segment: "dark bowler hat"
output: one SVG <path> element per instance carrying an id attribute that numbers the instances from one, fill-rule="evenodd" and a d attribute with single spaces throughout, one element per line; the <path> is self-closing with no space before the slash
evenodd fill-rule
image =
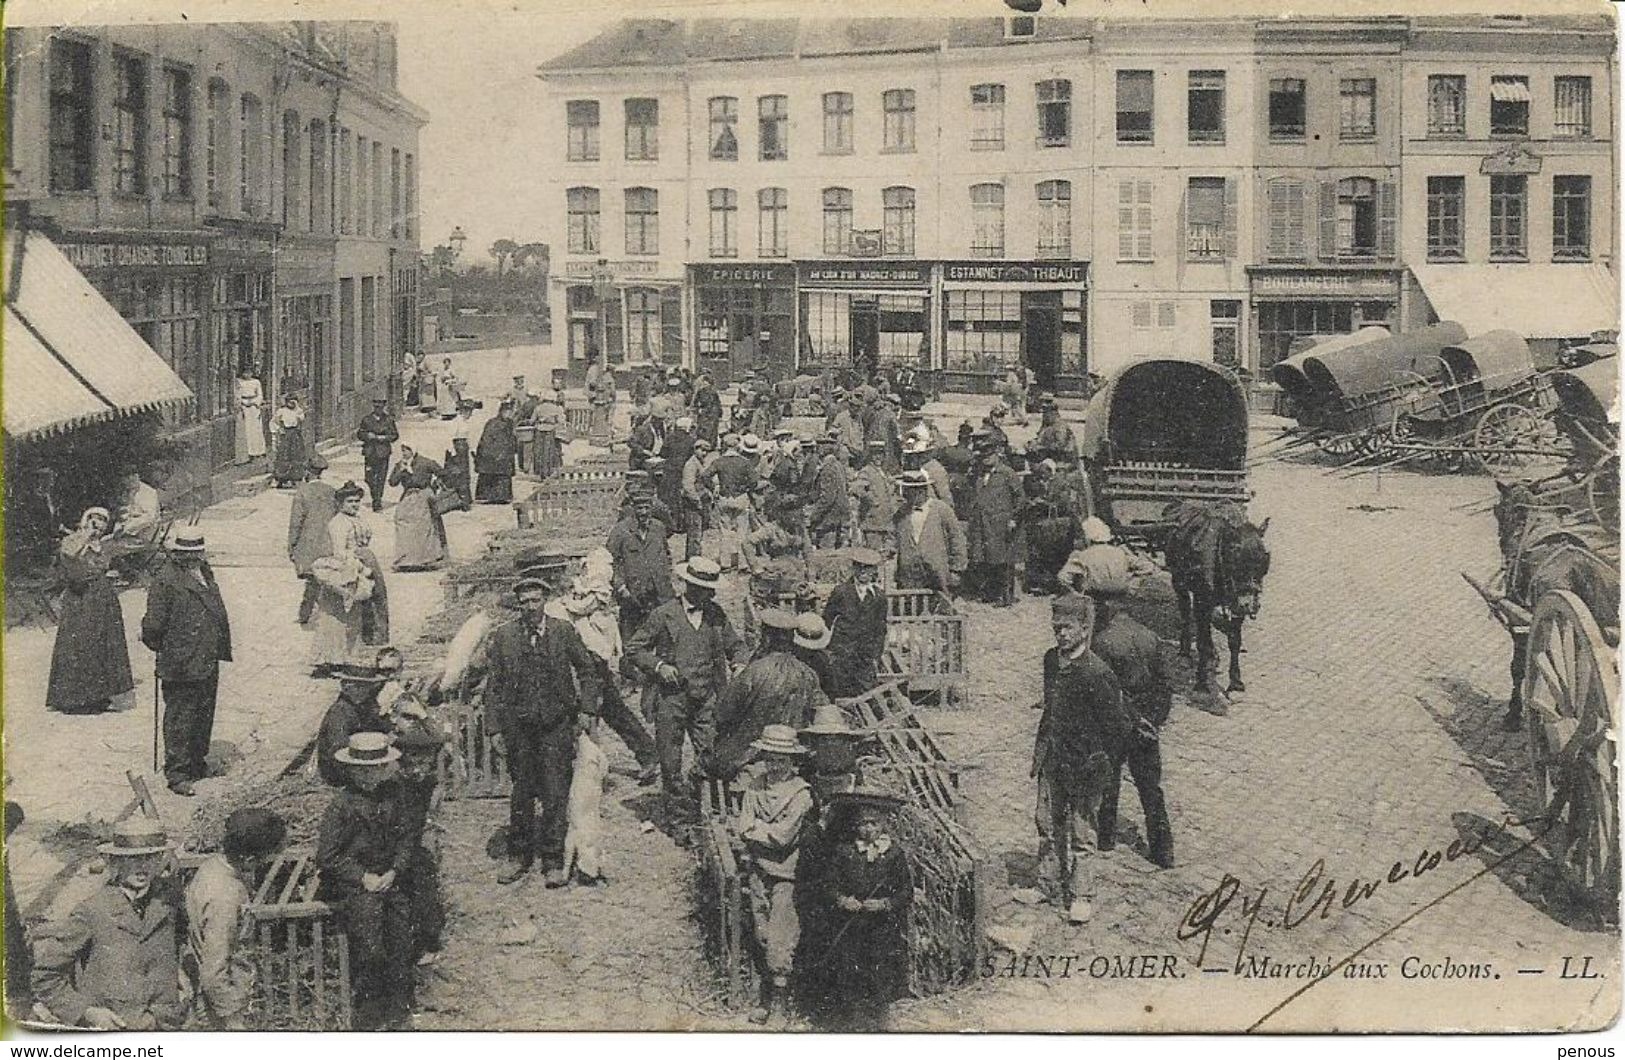
<path id="1" fill-rule="evenodd" d="M 232 812 L 226 819 L 223 849 L 226 854 L 234 856 L 257 857 L 272 853 L 283 843 L 287 829 L 286 822 L 278 813 L 262 807 L 245 807 Z"/>

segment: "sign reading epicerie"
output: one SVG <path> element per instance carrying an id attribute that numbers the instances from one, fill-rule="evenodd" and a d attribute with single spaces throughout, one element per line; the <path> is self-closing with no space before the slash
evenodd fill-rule
<path id="1" fill-rule="evenodd" d="M 209 247 L 205 244 L 61 243 L 60 248 L 77 269 L 97 269 L 131 267 L 206 267 L 209 262 Z"/>

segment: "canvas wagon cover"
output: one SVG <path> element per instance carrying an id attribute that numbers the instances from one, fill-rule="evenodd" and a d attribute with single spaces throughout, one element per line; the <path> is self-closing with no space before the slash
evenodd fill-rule
<path id="1" fill-rule="evenodd" d="M 1310 357 L 1322 357 L 1333 352 L 1381 339 L 1389 338 L 1391 334 L 1387 328 L 1371 325 L 1350 333 L 1324 336 L 1302 352 L 1280 361 L 1271 368 L 1271 377 L 1299 405 L 1313 403 L 1325 397 L 1315 389 L 1304 371 L 1304 362 Z"/>
<path id="2" fill-rule="evenodd" d="M 1349 399 L 1377 392 L 1416 376 L 1427 378 L 1436 375 L 1439 351 L 1445 346 L 1465 342 L 1468 336 L 1464 328 L 1456 322 L 1442 322 L 1433 326 L 1372 342 L 1343 348 L 1324 355 L 1309 354 L 1303 368 L 1312 385 L 1329 395 Z"/>
<path id="3" fill-rule="evenodd" d="M 1214 363 L 1169 358 L 1139 361 L 1116 372 L 1087 405 L 1082 435 L 1083 456 L 1098 463 L 1141 461 L 1209 469 L 1242 470 L 1246 465 L 1248 414 L 1244 390 L 1235 375 Z"/>
<path id="4" fill-rule="evenodd" d="M 1439 358 L 1447 371 L 1447 383 L 1462 384 L 1481 380 L 1490 382 L 1496 390 L 1524 381 L 1535 373 L 1535 366 L 1527 340 L 1515 332 L 1503 329 L 1483 333 L 1458 344 L 1446 345 L 1440 351 Z"/>
<path id="5" fill-rule="evenodd" d="M 1561 370 L 1552 373 L 1550 378 L 1562 408 L 1571 416 L 1594 423 L 1610 423 L 1618 398 L 1618 360 L 1611 358 L 1594 362 L 1578 368 Z"/>

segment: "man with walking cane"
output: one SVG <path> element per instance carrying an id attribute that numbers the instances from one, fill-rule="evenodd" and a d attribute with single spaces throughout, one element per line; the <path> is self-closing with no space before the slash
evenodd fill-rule
<path id="1" fill-rule="evenodd" d="M 156 654 L 155 675 L 164 706 L 162 723 L 165 753 L 162 767 L 170 790 L 182 796 L 194 795 L 194 782 L 204 778 L 217 698 L 220 661 L 232 661 L 229 619 L 217 584 L 206 558 L 204 533 L 189 527 L 178 531 L 169 549 L 170 560 L 152 584 L 141 628 L 141 642 Z M 157 735 L 155 722 L 155 770 L 157 758 Z"/>

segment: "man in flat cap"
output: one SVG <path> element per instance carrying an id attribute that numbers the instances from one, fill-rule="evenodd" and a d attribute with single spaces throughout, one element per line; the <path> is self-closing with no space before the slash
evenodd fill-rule
<path id="1" fill-rule="evenodd" d="M 868 548 L 857 548 L 851 551 L 852 575 L 833 590 L 822 614 L 832 636 L 826 652 L 832 697 L 843 698 L 858 695 L 876 686 L 879 661 L 884 651 L 887 631 L 887 598 L 879 577 L 883 557 L 878 551 Z"/>

